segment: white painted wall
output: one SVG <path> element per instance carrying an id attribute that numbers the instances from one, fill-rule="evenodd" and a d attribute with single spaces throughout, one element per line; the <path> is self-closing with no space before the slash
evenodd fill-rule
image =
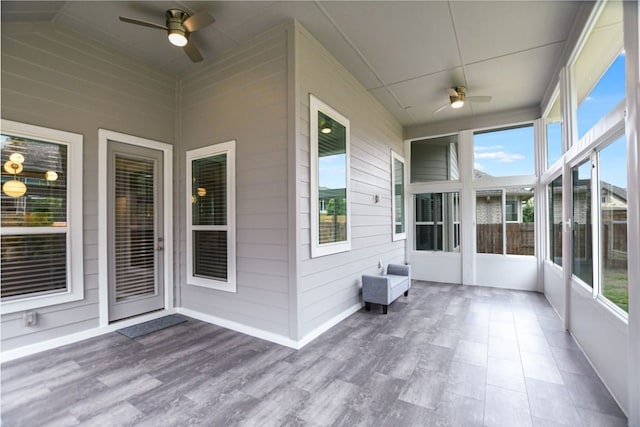
<path id="1" fill-rule="evenodd" d="M 537 262 L 535 257 L 531 256 L 517 256 L 485 254 L 476 254 L 475 263 L 475 285 L 527 291 L 537 291 Z"/>
<path id="2" fill-rule="evenodd" d="M 561 268 L 547 260 L 545 260 L 543 265 L 544 287 L 544 294 L 549 302 L 561 318 L 564 318 L 565 296 L 565 290 L 563 272 Z"/>
<path id="3" fill-rule="evenodd" d="M 378 259 L 385 263 L 405 261 L 405 240 L 392 241 L 392 231 L 390 149 L 403 154 L 402 127 L 366 90 L 363 86 L 302 27 L 296 23 L 295 41 L 296 51 L 296 143 L 298 164 L 296 178 L 300 213 L 298 227 L 299 243 L 297 249 L 298 289 L 298 338 L 302 339 L 344 313 L 361 307 L 360 280 L 362 273 L 378 273 Z M 310 258 L 310 179 L 309 94 L 313 94 L 349 119 L 351 130 L 351 221 L 352 243 L 350 251 L 316 258 Z M 376 194 L 380 196 L 379 204 L 373 201 Z"/>
<path id="4" fill-rule="evenodd" d="M 412 267 L 412 275 L 414 279 L 437 282 L 455 284 L 462 284 L 462 261 L 460 253 L 439 252 L 425 251 L 414 251 L 408 251 L 408 260 Z"/>
<path id="5" fill-rule="evenodd" d="M 591 290 L 573 280 L 571 284 L 571 291 L 569 305 L 569 317 L 570 331 L 584 352 L 594 368 L 620 406 L 626 411 L 629 406 L 628 396 L 628 369 L 629 365 L 628 356 L 628 326 L 626 320 L 613 314 L 602 302 L 593 298 L 591 294 Z"/>
<path id="6" fill-rule="evenodd" d="M 130 134 L 168 142 L 173 142 L 175 110 L 175 79 L 101 46 L 91 43 L 53 24 L 2 23 L 1 77 L 2 87 L 1 98 L 2 118 L 82 134 L 84 143 L 83 176 L 84 300 L 37 309 L 39 323 L 28 328 L 23 325 L 20 312 L 2 316 L 2 349 L 5 351 L 87 330 L 98 326 L 98 128 L 106 128 Z"/>

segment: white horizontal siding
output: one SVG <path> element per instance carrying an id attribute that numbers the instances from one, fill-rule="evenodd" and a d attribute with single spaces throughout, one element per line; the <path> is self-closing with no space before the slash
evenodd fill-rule
<path id="1" fill-rule="evenodd" d="M 2 316 L 2 349 L 7 350 L 98 327 L 98 177 L 98 128 L 104 128 L 171 143 L 174 133 L 176 78 L 157 72 L 119 54 L 51 24 L 2 23 L 1 97 L 2 117 L 6 119 L 83 134 L 84 139 L 83 182 L 83 206 L 84 278 L 85 298 L 81 301 L 36 309 L 38 321 L 35 326 L 27 327 L 23 325 L 20 312 Z"/>
<path id="2" fill-rule="evenodd" d="M 180 305 L 186 308 L 255 328 L 289 337 L 289 269 L 287 169 L 287 41 L 285 28 L 276 28 L 247 45 L 226 53 L 210 66 L 186 76 L 181 82 L 181 155 L 176 168 L 180 182 L 176 195 L 180 212 L 179 278 L 180 288 Z M 236 140 L 236 201 L 237 293 L 222 292 L 186 284 L 184 235 L 185 231 L 184 206 L 185 194 L 184 151 L 221 142 Z"/>
<path id="3" fill-rule="evenodd" d="M 390 150 L 403 153 L 402 127 L 341 65 L 302 28 L 298 27 L 296 34 L 299 96 L 296 142 L 298 152 L 297 181 L 299 200 L 298 282 L 299 328 L 299 338 L 304 336 L 360 302 L 360 278 L 362 274 L 378 272 L 377 263 L 401 262 L 405 260 L 404 241 L 392 242 L 392 227 Z M 350 195 L 352 246 L 350 251 L 312 259 L 310 255 L 310 203 L 309 102 L 308 97 L 310 93 L 327 103 L 350 120 L 351 136 L 351 190 Z M 379 203 L 374 203 L 374 195 L 379 195 Z"/>

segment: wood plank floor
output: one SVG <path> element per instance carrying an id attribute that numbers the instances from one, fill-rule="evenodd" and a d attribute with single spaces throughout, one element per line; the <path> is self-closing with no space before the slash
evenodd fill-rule
<path id="1" fill-rule="evenodd" d="M 254 426 L 449 426 L 627 426 L 627 420 L 542 295 L 515 291 L 415 282 L 409 296 L 396 300 L 385 317 L 375 305 L 371 312 L 359 311 L 302 349 L 297 351 L 195 320 L 133 340 L 113 333 L 4 364 L 2 368 L 2 426 L 181 426 L 190 425 L 223 426 L 239 425 Z"/>

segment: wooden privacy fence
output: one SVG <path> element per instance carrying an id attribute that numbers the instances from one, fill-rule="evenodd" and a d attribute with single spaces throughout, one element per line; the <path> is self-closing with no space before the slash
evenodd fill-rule
<path id="1" fill-rule="evenodd" d="M 602 247 L 602 254 L 607 266 L 616 267 L 627 267 L 627 224 L 626 223 L 607 223 L 603 224 L 602 229 L 601 241 Z"/>
<path id="2" fill-rule="evenodd" d="M 535 255 L 535 234 L 534 223 L 506 223 L 506 244 L 507 254 L 520 255 Z M 477 224 L 476 228 L 477 236 L 477 253 L 503 254 L 503 229 L 502 224 Z"/>

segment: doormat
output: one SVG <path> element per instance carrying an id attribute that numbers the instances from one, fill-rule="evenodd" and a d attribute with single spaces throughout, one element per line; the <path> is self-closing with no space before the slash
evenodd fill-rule
<path id="1" fill-rule="evenodd" d="M 189 320 L 185 317 L 178 314 L 173 314 L 167 316 L 117 330 L 121 334 L 133 339 L 142 336 L 147 335 L 160 330 L 183 323 Z"/>

